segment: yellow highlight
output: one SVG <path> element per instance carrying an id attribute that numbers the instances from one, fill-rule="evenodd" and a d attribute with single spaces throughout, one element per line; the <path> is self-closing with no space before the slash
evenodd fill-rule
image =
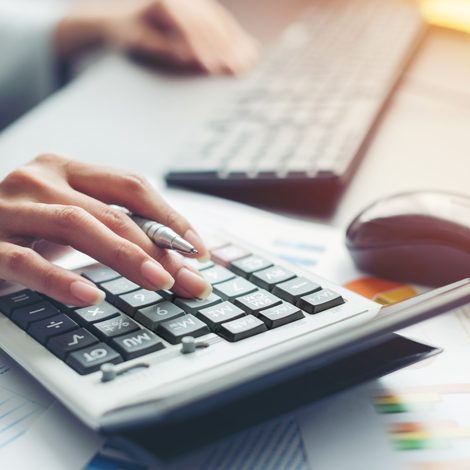
<path id="1" fill-rule="evenodd" d="M 423 402 L 441 402 L 441 395 L 437 393 L 422 393 L 418 394 L 395 395 L 375 397 L 373 399 L 374 404 L 378 405 L 401 404 Z"/>
<path id="2" fill-rule="evenodd" d="M 449 439 L 470 438 L 470 429 L 466 428 L 451 428 L 447 429 L 438 430 L 430 431 L 422 431 L 406 433 L 394 433 L 390 434 L 390 439 L 394 441 L 412 441 L 416 440 L 439 439 Z"/>
<path id="3" fill-rule="evenodd" d="M 372 299 L 375 301 L 383 305 L 387 305 L 411 298 L 417 295 L 416 290 L 410 286 L 406 285 L 398 288 L 379 293 Z"/>
<path id="4" fill-rule="evenodd" d="M 443 27 L 459 30 L 465 32 L 470 33 L 470 0 L 421 0 L 420 5 L 421 10 L 424 20 L 431 24 Z"/>

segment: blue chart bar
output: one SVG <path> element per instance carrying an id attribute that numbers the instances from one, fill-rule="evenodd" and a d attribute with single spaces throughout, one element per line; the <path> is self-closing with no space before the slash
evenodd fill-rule
<path id="1" fill-rule="evenodd" d="M 0 388 L 0 449 L 1 449 L 25 433 L 31 425 L 46 409 L 45 407 L 29 400 L 1 387 Z"/>

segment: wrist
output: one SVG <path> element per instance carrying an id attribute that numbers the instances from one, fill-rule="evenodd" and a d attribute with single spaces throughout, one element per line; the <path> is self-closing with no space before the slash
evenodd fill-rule
<path id="1" fill-rule="evenodd" d="M 59 24 L 56 31 L 56 43 L 58 52 L 61 58 L 68 59 L 88 49 L 108 44 L 110 34 L 112 19 L 107 11 L 106 4 L 96 4 L 88 3 L 80 3 L 72 8 L 69 13 Z"/>

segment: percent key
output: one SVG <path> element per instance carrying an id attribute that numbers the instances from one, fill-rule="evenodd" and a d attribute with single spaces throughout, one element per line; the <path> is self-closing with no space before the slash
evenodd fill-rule
<path id="1" fill-rule="evenodd" d="M 103 341 L 108 342 L 114 337 L 119 336 L 136 331 L 140 328 L 137 323 L 128 317 L 124 315 L 120 315 L 113 318 L 102 322 L 96 323 L 90 326 L 90 331 Z"/>

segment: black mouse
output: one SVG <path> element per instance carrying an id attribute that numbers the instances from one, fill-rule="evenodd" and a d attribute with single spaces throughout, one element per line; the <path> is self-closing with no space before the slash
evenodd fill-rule
<path id="1" fill-rule="evenodd" d="M 470 276 L 470 198 L 464 195 L 435 191 L 421 191 L 401 194 L 380 200 L 363 211 L 348 227 L 346 235 L 346 245 L 354 261 L 359 269 L 390 280 L 422 284 L 432 286 L 441 286 Z"/>

